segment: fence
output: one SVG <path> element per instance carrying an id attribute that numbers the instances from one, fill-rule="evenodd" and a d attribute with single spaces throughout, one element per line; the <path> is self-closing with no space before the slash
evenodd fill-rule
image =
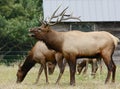
<path id="1" fill-rule="evenodd" d="M 4 54 L 8 51 L 0 51 L 0 62 L 3 63 L 7 64 L 8 65 L 11 63 L 15 62 L 19 60 L 23 60 L 23 57 L 27 55 L 28 51 L 12 51 L 8 54 Z"/>

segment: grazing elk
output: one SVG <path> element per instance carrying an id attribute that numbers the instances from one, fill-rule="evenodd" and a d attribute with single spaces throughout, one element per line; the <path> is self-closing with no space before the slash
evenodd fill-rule
<path id="1" fill-rule="evenodd" d="M 51 50 L 49 50 L 45 44 L 43 42 L 39 41 L 38 41 L 31 50 L 25 60 L 25 61 L 21 67 L 21 64 L 19 64 L 19 68 L 17 74 L 17 83 L 22 82 L 24 79 L 29 70 L 37 63 L 40 63 L 41 65 L 40 69 L 39 70 L 37 78 L 35 84 L 38 83 L 39 78 L 44 68 L 44 70 L 46 78 L 46 83 L 48 83 L 47 71 L 45 70 L 47 70 L 46 68 L 46 64 L 47 62 L 48 69 L 48 73 L 51 74 L 53 73 L 56 65 L 56 61 L 58 64 L 58 65 L 60 72 L 58 79 L 58 82 L 61 77 L 64 71 L 65 63 L 66 65 L 66 60 L 63 60 L 63 56 L 62 54 L 58 52 L 56 53 L 55 51 Z"/>
<path id="2" fill-rule="evenodd" d="M 54 30 L 50 28 L 50 26 L 62 21 L 63 20 L 73 19 L 77 19 L 79 18 L 75 18 L 70 15 L 66 15 L 65 13 L 67 8 L 62 11 L 62 13 L 57 16 L 55 16 L 55 14 L 59 8 L 53 13 L 53 14 L 49 20 L 50 21 L 43 21 L 42 25 L 39 27 L 31 28 L 30 30 L 31 36 L 37 39 L 42 41 L 46 44 L 48 48 L 53 49 L 58 52 L 62 53 L 65 58 L 67 61 L 69 65 L 70 71 L 70 85 L 75 85 L 75 81 L 76 63 L 76 59 L 79 58 L 102 58 L 106 65 L 108 70 L 107 76 L 105 82 L 106 84 L 109 80 L 112 73 L 112 82 L 115 82 L 115 78 L 116 66 L 114 62 L 113 61 L 112 55 L 113 55 L 115 48 L 115 46 L 117 46 L 119 39 L 111 34 L 107 32 L 103 31 L 86 32 L 76 31 L 60 32 Z M 55 23 L 51 23 L 51 19 L 58 17 L 59 17 Z"/>
<path id="3" fill-rule="evenodd" d="M 36 84 L 37 83 L 41 74 L 44 68 L 44 70 L 46 78 L 46 83 L 48 83 L 48 79 L 47 74 L 46 64 L 47 62 L 51 62 L 52 64 L 52 66 L 48 63 L 49 66 L 47 67 L 52 69 L 53 70 L 48 69 L 50 70 L 49 73 L 49 74 L 53 73 L 56 63 L 56 61 L 59 60 L 62 62 L 62 59 L 61 60 L 57 58 L 57 60 L 55 58 L 56 58 L 56 54 L 59 58 L 62 58 L 61 56 L 62 56 L 61 54 L 57 53 L 53 50 L 49 50 L 45 44 L 41 41 L 38 41 L 28 54 L 28 55 L 25 60 L 25 61 L 21 67 L 19 64 L 19 68 L 17 74 L 17 83 L 19 83 L 23 81 L 25 77 L 28 72 L 36 63 L 40 63 L 41 65 L 40 69 L 39 70 L 38 76 L 36 80 Z M 63 65 L 59 62 L 58 66 L 59 64 L 62 70 Z"/>
<path id="4" fill-rule="evenodd" d="M 88 68 L 88 64 L 91 64 L 91 67 L 92 67 L 92 72 L 91 75 L 93 75 L 93 78 L 95 78 L 95 75 L 98 68 L 98 62 L 100 63 L 100 75 L 102 71 L 102 64 L 101 64 L 101 59 L 96 59 L 96 58 L 83 58 L 83 60 L 80 62 L 77 63 L 77 71 L 80 76 L 81 72 L 82 72 L 82 70 L 83 70 L 83 74 L 86 74 L 86 72 Z M 83 69 L 84 69 L 84 70 Z"/>

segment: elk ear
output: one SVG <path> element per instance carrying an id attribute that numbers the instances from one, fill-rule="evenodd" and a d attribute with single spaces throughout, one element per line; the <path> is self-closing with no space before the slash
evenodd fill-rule
<path id="1" fill-rule="evenodd" d="M 46 32 L 49 32 L 50 30 L 50 26 L 48 25 L 44 28 L 46 28 Z"/>
<path id="2" fill-rule="evenodd" d="M 46 25 L 40 27 L 41 31 L 45 32 L 49 32 L 50 31 L 50 27 L 47 23 Z"/>

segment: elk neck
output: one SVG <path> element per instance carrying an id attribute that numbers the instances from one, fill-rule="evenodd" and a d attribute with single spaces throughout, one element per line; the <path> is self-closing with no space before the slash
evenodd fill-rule
<path id="1" fill-rule="evenodd" d="M 62 32 L 58 32 L 54 30 L 52 30 L 46 34 L 46 37 L 45 35 L 43 40 L 49 49 L 51 49 L 55 50 L 59 52 L 62 52 L 63 36 L 63 33 Z"/>
<path id="2" fill-rule="evenodd" d="M 26 75 L 28 71 L 34 66 L 36 62 L 33 60 L 32 59 L 31 55 L 28 55 L 26 59 L 21 68 L 22 70 L 22 72 L 23 70 Z"/>

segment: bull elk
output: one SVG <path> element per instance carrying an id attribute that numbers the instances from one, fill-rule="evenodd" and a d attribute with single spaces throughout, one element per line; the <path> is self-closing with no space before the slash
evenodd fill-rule
<path id="1" fill-rule="evenodd" d="M 119 39 L 111 34 L 105 31 L 101 31 L 87 32 L 78 31 L 74 30 L 74 31 L 63 32 L 59 32 L 52 29 L 51 28 L 50 26 L 55 24 L 64 20 L 72 19 L 76 19 L 79 20 L 79 18 L 77 17 L 75 18 L 70 15 L 66 15 L 66 7 L 59 15 L 55 15 L 55 14 L 59 8 L 57 8 L 49 20 L 50 21 L 43 21 L 42 25 L 39 27 L 31 28 L 30 30 L 31 36 L 37 39 L 42 41 L 46 44 L 48 48 L 52 49 L 63 54 L 63 55 L 67 61 L 69 65 L 70 71 L 70 85 L 75 85 L 75 81 L 76 63 L 76 59 L 79 58 L 102 58 L 105 63 L 107 67 L 108 72 L 107 75 L 105 82 L 106 84 L 109 80 L 112 73 L 112 82 L 115 82 L 115 80 L 116 66 L 113 60 L 112 56 L 114 52 L 115 48 L 117 45 L 119 41 Z M 56 22 L 55 23 L 51 23 L 51 20 L 54 18 L 58 18 Z"/>

